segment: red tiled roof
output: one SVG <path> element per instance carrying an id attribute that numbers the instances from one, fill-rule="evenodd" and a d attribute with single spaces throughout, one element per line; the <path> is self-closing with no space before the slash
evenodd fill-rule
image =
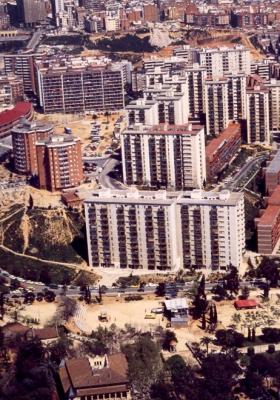
<path id="1" fill-rule="evenodd" d="M 6 110 L 0 113 L 0 126 L 8 124 L 18 120 L 22 117 L 26 115 L 31 111 L 33 107 L 31 103 L 27 102 L 18 102 L 13 109 L 9 110 Z"/>
<path id="2" fill-rule="evenodd" d="M 234 306 L 237 308 L 252 308 L 257 307 L 258 304 L 257 304 L 256 300 L 252 299 L 248 299 L 246 300 L 237 300 L 234 302 Z"/>
<path id="3" fill-rule="evenodd" d="M 230 138 L 238 133 L 241 135 L 241 129 L 240 124 L 236 123 L 230 123 L 226 129 L 216 138 L 212 139 L 207 145 L 205 149 L 206 155 L 206 157 L 212 157 L 220 146 L 225 140 L 229 140 Z"/>
<path id="4" fill-rule="evenodd" d="M 108 361 L 109 367 L 93 370 L 91 366 L 88 358 L 79 358 L 67 360 L 65 363 L 65 367 L 60 368 L 59 374 L 65 393 L 71 385 L 76 390 L 86 389 L 91 390 L 100 389 L 103 387 L 125 385 L 128 383 L 127 372 L 127 362 L 123 353 L 116 353 L 108 356 Z"/>

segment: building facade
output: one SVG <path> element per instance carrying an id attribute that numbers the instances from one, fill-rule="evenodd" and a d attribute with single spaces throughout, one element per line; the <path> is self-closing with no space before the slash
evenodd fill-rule
<path id="1" fill-rule="evenodd" d="M 36 147 L 38 167 L 38 175 L 40 188 L 52 191 L 57 191 L 73 187 L 80 185 L 83 180 L 83 168 L 81 152 L 81 143 L 79 139 L 71 135 L 53 135 L 49 139 L 36 142 Z"/>
<path id="2" fill-rule="evenodd" d="M 276 187 L 272 194 L 268 199 L 266 209 L 262 210 L 260 218 L 256 218 L 255 221 L 257 228 L 257 233 L 258 253 L 266 255 L 273 254 L 278 247 L 279 243 L 280 235 L 280 186 L 276 186 Z"/>
<path id="3" fill-rule="evenodd" d="M 191 192 L 184 193 L 178 201 L 181 224 L 179 237 L 181 241 L 180 246 L 182 250 L 182 262 L 183 268 L 188 268 L 191 266 L 197 268 L 205 268 L 215 270 L 225 270 L 231 265 L 239 268 L 245 247 L 244 199 L 242 193 L 231 193 L 226 190 L 219 192 L 203 192 L 199 190 L 195 190 Z"/>
<path id="4" fill-rule="evenodd" d="M 89 264 L 93 267 L 106 267 L 157 270 L 173 270 L 190 267 L 226 270 L 231 264 L 239 269 L 245 245 L 244 208 L 243 194 L 239 193 L 232 193 L 228 191 L 216 192 L 204 192 L 200 190 L 196 190 L 189 192 L 139 191 L 132 189 L 125 191 L 113 191 L 106 189 L 93 192 L 85 202 L 85 208 Z"/>
<path id="5" fill-rule="evenodd" d="M 256 86 L 251 89 L 247 89 L 247 129 L 247 139 L 248 143 L 263 143 L 270 144 L 269 113 L 269 91 L 266 87 Z"/>
<path id="6" fill-rule="evenodd" d="M 43 108 L 45 113 L 79 113 L 87 111 L 94 111 L 99 112 L 120 110 L 124 108 L 124 88 L 125 82 L 122 65 L 116 68 L 112 66 L 82 65 L 76 67 L 72 65 L 68 66 L 49 66 L 39 63 L 37 66 L 38 87 L 40 103 Z"/>
<path id="7" fill-rule="evenodd" d="M 207 180 L 212 181 L 218 178 L 224 169 L 228 166 L 230 162 L 236 155 L 240 147 L 241 143 L 241 127 L 239 123 L 230 123 L 228 127 L 216 138 L 214 138 L 208 142 L 205 149 L 206 157 L 206 168 Z"/>
<path id="8" fill-rule="evenodd" d="M 14 163 L 15 169 L 18 173 L 30 175 L 38 175 L 38 167 L 36 151 L 36 142 L 39 140 L 47 140 L 53 133 L 53 125 L 39 122 L 31 122 L 23 118 L 11 131 L 12 135 L 12 143 L 13 147 Z"/>
<path id="9" fill-rule="evenodd" d="M 195 188 L 202 188 L 206 178 L 205 165 L 205 135 L 203 126 L 196 124 L 181 125 L 157 125 L 149 128 L 142 125 L 135 125 L 125 130 L 121 135 L 121 142 L 123 166 L 123 178 L 125 183 L 129 185 L 135 184 L 139 186 L 147 186 L 157 188 L 170 188 L 178 190 L 183 190 Z"/>
<path id="10" fill-rule="evenodd" d="M 206 127 L 207 135 L 218 135 L 228 126 L 229 122 L 228 94 L 228 83 L 226 78 L 220 78 L 222 79 L 212 80 L 207 79 L 205 83 L 205 105 L 206 123 Z"/>
<path id="11" fill-rule="evenodd" d="M 241 45 L 238 45 L 233 48 L 222 47 L 220 48 L 201 49 L 199 53 L 199 61 L 200 65 L 205 66 L 207 70 L 207 77 L 213 79 L 222 77 L 229 73 L 234 74 L 244 73 L 246 75 L 250 75 L 251 62 L 251 58 L 250 51 Z"/>

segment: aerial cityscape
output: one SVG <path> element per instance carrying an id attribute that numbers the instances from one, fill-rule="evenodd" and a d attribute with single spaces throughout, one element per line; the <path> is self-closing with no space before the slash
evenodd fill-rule
<path id="1" fill-rule="evenodd" d="M 0 0 L 0 400 L 280 400 L 280 1 L 273 0 L 104 0 Z"/>

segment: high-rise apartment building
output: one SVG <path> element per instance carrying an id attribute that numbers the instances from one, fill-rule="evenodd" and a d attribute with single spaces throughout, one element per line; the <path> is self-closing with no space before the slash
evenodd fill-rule
<path id="1" fill-rule="evenodd" d="M 150 89 L 144 90 L 144 95 L 147 100 L 153 100 L 157 101 L 158 105 L 158 114 L 159 124 L 164 123 L 181 125 L 188 122 L 189 111 L 188 104 L 187 91 L 178 91 L 174 88 L 167 85 L 165 86 L 161 86 Z"/>
<path id="2" fill-rule="evenodd" d="M 203 192 L 195 189 L 194 191 L 185 193 L 178 199 L 179 213 L 181 220 L 180 231 L 181 235 L 179 236 L 181 241 L 180 248 L 182 248 L 182 260 L 183 268 L 187 268 L 191 266 L 198 268 L 209 268 L 213 270 L 226 270 L 228 266 L 232 265 L 238 268 L 240 265 L 245 247 L 244 199 L 242 193 L 231 193 L 226 190 L 219 192 Z"/>
<path id="3" fill-rule="evenodd" d="M 36 152 L 36 142 L 39 140 L 45 140 L 49 138 L 53 133 L 53 125 L 44 123 L 37 121 L 32 122 L 24 118 L 11 130 L 12 136 L 13 151 L 14 159 L 14 163 L 15 169 L 18 173 L 30 175 L 34 175 L 38 174 L 38 166 Z"/>
<path id="4" fill-rule="evenodd" d="M 267 255 L 274 254 L 279 249 L 280 229 L 280 187 L 278 184 L 270 196 L 267 201 L 267 205 L 266 209 L 262 210 L 261 216 L 255 219 L 255 223 L 257 227 L 257 233 L 258 253 Z"/>
<path id="5" fill-rule="evenodd" d="M 245 75 L 249 75 L 251 70 L 251 58 L 250 51 L 241 45 L 238 45 L 233 48 L 222 47 L 220 48 L 201 49 L 199 52 L 199 64 L 206 67 L 207 71 L 207 77 L 213 79 L 220 78 L 229 73 L 234 74 L 244 73 Z"/>
<path id="6" fill-rule="evenodd" d="M 239 121 L 246 118 L 246 114 L 247 110 L 246 105 L 246 78 L 245 74 L 226 74 L 223 78 L 217 79 L 207 79 L 204 83 L 204 93 L 207 134 L 213 134 L 217 135 L 225 129 L 230 121 Z"/>
<path id="7" fill-rule="evenodd" d="M 54 113 L 58 112 L 67 113 L 76 113 L 88 111 L 114 111 L 124 108 L 124 89 L 125 81 L 123 73 L 123 65 L 119 64 L 111 65 L 98 65 L 93 63 L 81 61 L 79 64 L 73 62 L 61 64 L 52 62 L 48 65 L 41 63 L 36 63 L 38 82 L 40 103 L 43 108 L 45 113 Z"/>
<path id="8" fill-rule="evenodd" d="M 280 129 L 280 81 L 275 79 L 271 79 L 269 82 L 265 82 L 264 85 L 269 91 L 269 127 L 270 131 L 277 131 L 277 133 Z"/>
<path id="9" fill-rule="evenodd" d="M 269 116 L 269 91 L 267 87 L 256 86 L 251 89 L 247 89 L 247 113 L 247 139 L 248 143 L 270 143 Z"/>
<path id="10" fill-rule="evenodd" d="M 175 204 L 176 196 L 163 191 L 142 192 L 132 189 L 125 191 L 112 191 L 107 189 L 94 192 L 85 202 L 85 206 L 89 264 L 93 266 L 155 270 L 174 270 L 179 263 L 180 251 L 178 247 L 178 240 L 176 235 L 175 212 Z"/>
<path id="11" fill-rule="evenodd" d="M 139 123 L 147 125 L 157 125 L 159 122 L 158 106 L 158 102 L 154 100 L 149 100 L 141 98 L 130 102 L 126 107 L 128 122 L 129 125 L 132 125 L 136 123 Z"/>
<path id="12" fill-rule="evenodd" d="M 21 78 L 15 75 L 11 74 L 3 76 L 0 76 L 0 105 L 4 105 L 8 106 L 16 103 L 23 100 L 24 95 L 23 82 Z"/>
<path id="13" fill-rule="evenodd" d="M 200 118 L 204 112 L 204 83 L 206 79 L 207 75 L 206 67 L 202 67 L 197 64 L 193 64 L 192 66 L 186 67 L 185 72 L 187 77 L 188 83 L 188 92 L 189 112 L 191 117 L 196 118 Z"/>
<path id="14" fill-rule="evenodd" d="M 34 68 L 34 63 L 36 58 L 40 58 L 43 54 L 36 54 L 32 52 L 28 51 L 26 52 L 11 54 L 7 54 L 3 56 L 4 62 L 4 69 L 6 75 L 13 74 L 19 77 L 23 80 L 23 84 L 24 90 L 27 93 L 33 92 L 34 94 L 36 91 L 36 82 Z"/>
<path id="15" fill-rule="evenodd" d="M 207 135 L 218 135 L 228 126 L 229 122 L 228 94 L 228 82 L 226 78 L 221 78 L 213 80 L 207 79 L 205 82 L 204 90 L 205 102 L 206 126 Z"/>
<path id="16" fill-rule="evenodd" d="M 129 127 L 121 134 L 122 162 L 123 168 L 123 178 L 125 183 L 129 185 L 135 184 L 141 186 L 148 186 L 156 188 L 170 188 L 178 190 L 182 190 L 196 188 L 202 188 L 206 178 L 205 163 L 205 135 L 203 126 L 196 124 L 187 124 L 182 126 L 176 125 L 157 125 L 152 127 L 148 127 L 140 124 Z"/>
<path id="17" fill-rule="evenodd" d="M 31 26 L 39 22 L 41 22 L 45 20 L 47 15 L 45 2 L 42 0 L 17 0 L 17 4 L 18 16 L 19 21 L 29 26 Z"/>
<path id="18" fill-rule="evenodd" d="M 265 185 L 266 193 L 269 197 L 271 195 L 278 185 L 280 185 L 280 151 L 279 148 L 275 154 L 274 154 L 272 159 L 267 166 L 265 170 Z"/>
<path id="19" fill-rule="evenodd" d="M 83 180 L 83 168 L 81 152 L 81 144 L 80 139 L 71 135 L 53 135 L 49 139 L 36 142 L 36 147 L 38 167 L 38 175 L 40 188 L 52 191 L 56 191 L 77 186 L 80 185 Z"/>
<path id="20" fill-rule="evenodd" d="M 122 191 L 106 189 L 92 192 L 91 196 L 85 201 L 85 209 L 89 262 L 91 267 L 105 267 L 159 270 L 173 270 L 190 267 L 226 270 L 231 265 L 239 267 L 241 262 L 245 243 L 244 216 L 244 208 L 243 195 L 239 193 L 231 193 L 227 191 L 217 192 L 205 192 L 198 190 L 190 192 L 140 191 L 133 189 Z"/>
<path id="21" fill-rule="evenodd" d="M 243 72 L 239 74 L 230 74 L 226 75 L 227 80 L 228 94 L 228 111 L 229 119 L 233 121 L 239 121 L 246 118 L 246 76 Z"/>
<path id="22" fill-rule="evenodd" d="M 184 46 L 179 46 L 174 48 L 173 51 L 173 55 L 176 57 L 185 59 L 190 65 L 197 63 L 199 61 L 198 56 L 200 50 L 197 48 L 193 48 L 189 45 L 182 45 Z"/>

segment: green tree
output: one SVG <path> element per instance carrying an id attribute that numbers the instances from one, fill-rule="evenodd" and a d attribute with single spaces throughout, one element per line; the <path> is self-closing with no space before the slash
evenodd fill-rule
<path id="1" fill-rule="evenodd" d="M 162 368 L 162 361 L 160 355 L 160 348 L 159 344 L 153 341 L 148 335 L 141 337 L 133 344 L 130 344 L 123 347 L 123 351 L 127 357 L 128 363 L 129 376 L 132 383 L 132 388 L 137 391 L 143 400 L 150 397 L 150 391 L 151 385 L 157 381 Z"/>
<path id="2" fill-rule="evenodd" d="M 216 334 L 216 339 L 217 345 L 221 346 L 230 347 L 241 347 L 244 341 L 244 335 L 231 329 L 221 329 L 216 331 L 215 336 Z"/>
<path id="3" fill-rule="evenodd" d="M 230 270 L 228 274 L 226 275 L 224 279 L 225 283 L 225 289 L 229 291 L 232 296 L 233 292 L 236 296 L 238 294 L 239 288 L 239 280 L 238 271 L 236 267 L 232 266 L 230 266 Z"/>
<path id="4" fill-rule="evenodd" d="M 211 354 L 203 360 L 202 359 L 201 374 L 203 377 L 203 383 L 200 387 L 201 395 L 201 399 L 211 399 L 220 400 L 231 399 L 232 389 L 236 385 L 238 376 L 241 371 L 239 366 L 233 358 L 227 355 L 223 354 Z"/>
<path id="5" fill-rule="evenodd" d="M 209 344 L 213 343 L 212 342 L 212 339 L 210 337 L 204 336 L 200 341 L 200 343 L 201 345 L 206 347 L 206 353 L 208 356 L 209 350 Z"/>
<path id="6" fill-rule="evenodd" d="M 170 351 L 172 348 L 172 344 L 178 342 L 175 332 L 170 330 L 166 330 L 162 346 L 164 350 L 166 350 Z"/>

